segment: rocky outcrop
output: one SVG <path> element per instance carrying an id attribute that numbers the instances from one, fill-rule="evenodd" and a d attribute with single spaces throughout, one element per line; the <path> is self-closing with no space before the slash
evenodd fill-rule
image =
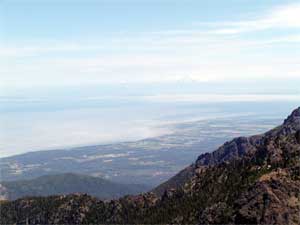
<path id="1" fill-rule="evenodd" d="M 280 170 L 264 175 L 265 178 L 261 179 L 252 187 L 246 192 L 242 194 L 236 202 L 236 206 L 235 207 L 239 209 L 237 212 L 235 219 L 235 223 L 240 224 L 250 223 L 253 224 L 300 224 L 300 218 L 299 214 L 300 210 L 300 198 L 299 193 L 300 181 L 287 178 L 288 173 L 281 174 Z"/>

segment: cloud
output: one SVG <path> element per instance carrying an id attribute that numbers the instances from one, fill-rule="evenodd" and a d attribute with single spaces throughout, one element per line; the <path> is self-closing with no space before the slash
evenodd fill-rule
<path id="1" fill-rule="evenodd" d="M 293 4 L 279 6 L 275 7 L 264 15 L 252 20 L 248 20 L 235 22 L 223 22 L 219 24 L 217 23 L 213 25 L 217 26 L 221 26 L 222 28 L 211 31 L 212 33 L 219 34 L 237 34 L 247 32 L 251 32 L 263 30 L 274 29 L 291 29 L 300 27 L 300 3 L 295 3 Z"/>
<path id="2" fill-rule="evenodd" d="M 70 52 L 93 51 L 112 50 L 116 50 L 122 48 L 138 49 L 145 50 L 152 48 L 160 49 L 164 47 L 172 47 L 177 44 L 194 45 L 205 43 L 209 43 L 213 44 L 223 39 L 226 43 L 226 35 L 231 34 L 237 34 L 267 30 L 272 29 L 290 29 L 296 31 L 296 34 L 289 34 L 276 38 L 272 38 L 277 42 L 299 42 L 300 34 L 298 28 L 300 28 L 300 2 L 291 4 L 274 7 L 260 15 L 256 16 L 254 19 L 235 21 L 203 22 L 197 23 L 199 25 L 191 29 L 184 29 L 164 30 L 147 32 L 125 33 L 118 34 L 102 38 L 98 42 L 72 41 L 57 41 L 53 40 L 32 42 L 35 44 L 25 44 L 20 43 L 14 46 L 0 46 L 0 57 L 3 56 L 7 57 L 12 56 L 30 56 L 56 52 Z M 251 43 L 258 44 L 260 40 Z"/>
<path id="3" fill-rule="evenodd" d="M 159 102 L 198 102 L 202 103 L 225 102 L 255 102 L 278 101 L 299 101 L 300 99 L 300 95 L 269 95 L 271 94 L 265 95 L 254 95 L 256 94 L 247 95 L 241 94 L 243 95 L 231 95 L 209 94 L 193 94 L 177 95 L 171 94 L 173 95 L 160 95 L 144 96 L 143 98 L 148 101 Z"/>
<path id="4" fill-rule="evenodd" d="M 0 46 L 0 57 L 18 57 L 35 56 L 58 52 L 81 52 L 85 51 L 90 52 L 111 50 L 111 51 L 123 49 L 124 50 L 159 50 L 170 47 L 173 48 L 177 45 L 186 45 L 184 47 L 204 44 L 219 45 L 226 44 L 231 41 L 238 45 L 258 45 L 259 43 L 268 44 L 276 42 L 300 42 L 300 34 L 298 28 L 300 28 L 300 3 L 293 3 L 295 4 L 282 5 L 274 7 L 260 15 L 254 17 L 254 19 L 235 21 L 203 22 L 197 23 L 199 25 L 191 29 L 183 29 L 165 30 L 146 32 L 120 33 L 112 33 L 111 36 L 102 37 L 96 41 L 68 41 L 42 40 L 29 43 L 20 43 L 9 46 Z M 228 39 L 227 34 L 237 34 L 267 30 L 270 29 L 291 29 L 297 33 L 277 36 L 274 34 L 271 42 L 263 40 L 258 40 L 248 41 L 236 39 Z"/>
<path id="5" fill-rule="evenodd" d="M 38 86 L 69 85 L 107 83 L 127 83 L 178 82 L 185 81 L 200 82 L 230 80 L 263 79 L 282 79 L 283 73 L 285 79 L 299 79 L 300 53 L 299 45 L 294 44 L 300 42 L 300 34 L 297 28 L 300 27 L 300 4 L 291 4 L 293 5 L 279 6 L 249 20 L 202 23 L 199 29 L 180 29 L 151 32 L 132 32 L 120 35 L 104 36 L 95 41 L 89 40 L 68 41 L 58 40 L 41 40 L 29 43 L 11 43 L 5 46 L 0 46 L 0 75 L 2 83 L 5 88 L 25 86 L 29 87 Z M 288 29 L 294 32 L 270 32 L 267 37 L 259 36 L 259 31 L 275 29 Z M 246 37 L 240 34 L 256 31 L 254 36 Z"/>

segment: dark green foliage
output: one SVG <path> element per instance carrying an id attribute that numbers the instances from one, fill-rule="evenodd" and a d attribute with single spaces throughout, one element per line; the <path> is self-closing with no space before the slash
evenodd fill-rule
<path id="1" fill-rule="evenodd" d="M 109 199 L 121 197 L 127 194 L 137 194 L 148 190 L 147 186 L 142 185 L 132 184 L 121 184 L 112 182 L 106 179 L 77 174 L 68 173 L 66 174 L 48 175 L 40 177 L 35 179 L 29 180 L 14 181 L 6 182 L 0 182 L 6 188 L 8 196 L 10 200 L 14 200 L 22 197 L 31 196 L 43 196 L 56 195 L 76 193 L 86 193 L 99 198 L 104 199 Z"/>

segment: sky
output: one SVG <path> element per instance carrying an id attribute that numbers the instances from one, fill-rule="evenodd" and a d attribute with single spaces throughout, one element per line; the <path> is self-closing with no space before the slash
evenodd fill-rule
<path id="1" fill-rule="evenodd" d="M 63 0 L 1 0 L 0 5 L 0 62 L 1 96 L 11 95 L 21 90 L 39 90 L 71 87 L 108 86 L 128 85 L 150 88 L 154 85 L 163 88 L 179 83 L 207 86 L 219 85 L 224 89 L 231 90 L 233 86 L 238 89 L 237 93 L 248 94 L 249 84 L 254 89 L 259 83 L 261 93 L 265 90 L 268 94 L 300 94 L 296 84 L 300 84 L 300 1 L 256 0 L 212 0 L 206 1 L 176 0 Z M 243 85 L 246 91 L 240 91 Z"/>

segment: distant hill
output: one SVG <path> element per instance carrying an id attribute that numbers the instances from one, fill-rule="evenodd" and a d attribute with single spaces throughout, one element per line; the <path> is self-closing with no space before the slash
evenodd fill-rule
<path id="1" fill-rule="evenodd" d="M 40 196 L 59 195 L 63 195 L 75 193 L 85 193 L 97 197 L 101 199 L 111 199 L 121 197 L 125 195 L 132 194 L 136 194 L 147 191 L 149 188 L 143 185 L 133 184 L 123 184 L 112 182 L 106 179 L 77 174 L 69 173 L 64 174 L 50 175 L 41 176 L 41 177 L 29 180 L 24 180 L 5 182 L 1 182 L 0 191 L 0 199 L 5 199 L 14 200 L 22 197 L 29 196 Z"/>
<path id="2" fill-rule="evenodd" d="M 188 171 L 180 174 L 180 179 L 176 179 L 164 188 L 163 194 L 157 195 L 151 192 L 133 196 L 126 196 L 117 200 L 103 201 L 88 195 L 75 195 L 25 198 L 14 201 L 0 201 L 0 224 L 147 224 L 261 224 L 296 225 L 300 224 L 300 196 L 299 192 L 300 178 L 300 106 L 279 126 L 262 135 L 253 136 L 248 138 L 241 137 L 228 142 L 212 153 L 200 155 L 194 164 L 190 166 Z"/>

